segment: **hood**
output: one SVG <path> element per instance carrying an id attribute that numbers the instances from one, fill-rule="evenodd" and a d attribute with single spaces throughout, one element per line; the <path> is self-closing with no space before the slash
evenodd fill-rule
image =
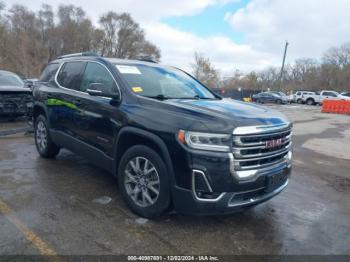
<path id="1" fill-rule="evenodd" d="M 200 99 L 198 100 L 166 100 L 165 103 L 180 107 L 186 110 L 193 111 L 194 114 L 200 114 L 209 115 L 218 120 L 228 120 L 235 126 L 269 125 L 285 123 L 289 121 L 285 116 L 278 112 L 267 108 L 250 103 L 230 99 L 214 100 L 208 100 Z"/>
<path id="2" fill-rule="evenodd" d="M 24 87 L 12 86 L 0 86 L 0 93 L 3 92 L 26 92 L 30 93 L 32 91 L 29 89 Z"/>
<path id="3" fill-rule="evenodd" d="M 348 96 L 343 95 L 339 95 L 338 98 L 346 100 L 350 100 L 350 97 Z"/>

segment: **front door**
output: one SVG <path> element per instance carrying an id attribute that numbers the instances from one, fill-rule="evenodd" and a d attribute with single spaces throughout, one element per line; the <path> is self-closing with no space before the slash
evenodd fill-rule
<path id="1" fill-rule="evenodd" d="M 119 110 L 119 103 L 111 103 L 111 98 L 92 96 L 87 93 L 87 90 L 91 84 L 101 84 L 101 87 L 107 89 L 107 91 L 119 92 L 116 82 L 107 67 L 100 63 L 92 61 L 87 63 L 83 76 L 80 90 L 84 93 L 81 97 L 81 105 L 83 122 L 78 128 L 79 137 L 85 142 L 112 157 L 113 151 L 114 140 L 121 125 L 122 116 Z"/>

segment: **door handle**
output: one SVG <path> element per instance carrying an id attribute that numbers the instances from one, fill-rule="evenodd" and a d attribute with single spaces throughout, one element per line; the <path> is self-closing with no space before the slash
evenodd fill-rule
<path id="1" fill-rule="evenodd" d="M 76 99 L 75 98 L 74 103 L 76 106 L 81 106 L 82 104 L 81 100 L 80 99 Z"/>

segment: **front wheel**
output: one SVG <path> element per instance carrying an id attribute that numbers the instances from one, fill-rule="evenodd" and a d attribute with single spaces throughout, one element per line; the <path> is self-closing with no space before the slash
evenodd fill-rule
<path id="1" fill-rule="evenodd" d="M 168 175 L 165 163 L 159 155 L 152 149 L 146 146 L 140 145 L 136 145 L 127 150 L 122 157 L 118 170 L 118 181 L 121 192 L 127 204 L 133 212 L 143 217 L 151 218 L 159 216 L 167 210 L 170 204 L 170 191 Z"/>
<path id="2" fill-rule="evenodd" d="M 279 99 L 275 102 L 278 104 L 282 104 L 282 100 L 279 100 Z"/>
<path id="3" fill-rule="evenodd" d="M 52 158 L 56 156 L 59 152 L 60 148 L 56 145 L 55 145 L 50 136 L 48 125 L 46 118 L 42 115 L 40 115 L 36 118 L 35 123 L 34 130 L 35 138 L 35 142 L 37 150 L 40 155 L 41 156 L 45 158 Z"/>

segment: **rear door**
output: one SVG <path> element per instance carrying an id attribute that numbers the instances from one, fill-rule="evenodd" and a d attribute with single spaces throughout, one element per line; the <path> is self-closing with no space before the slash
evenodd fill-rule
<path id="1" fill-rule="evenodd" d="M 81 97 L 83 94 L 80 89 L 83 73 L 86 65 L 86 61 L 71 61 L 63 63 L 59 71 L 57 77 L 57 83 L 59 86 L 55 92 L 51 93 L 47 100 L 47 104 L 50 111 L 50 114 L 53 118 L 51 122 L 54 123 L 54 128 L 65 133 L 66 134 L 74 137 L 78 137 L 77 128 L 82 120 L 81 115 Z"/>
<path id="2" fill-rule="evenodd" d="M 267 98 L 266 93 L 260 93 L 259 96 L 259 100 L 262 102 L 267 102 Z"/>
<path id="3" fill-rule="evenodd" d="M 266 102 L 274 102 L 274 98 L 275 99 L 273 95 L 271 93 L 267 93 L 266 92 L 265 97 Z"/>

